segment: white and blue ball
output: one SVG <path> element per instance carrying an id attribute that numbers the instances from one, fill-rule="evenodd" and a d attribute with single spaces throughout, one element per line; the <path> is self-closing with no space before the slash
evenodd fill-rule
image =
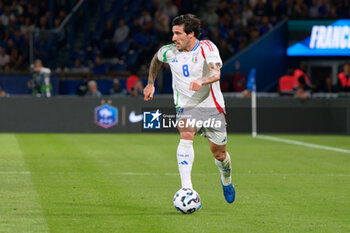
<path id="1" fill-rule="evenodd" d="M 182 188 L 175 193 L 173 201 L 175 208 L 180 212 L 184 214 L 189 214 L 193 213 L 201 208 L 201 204 L 199 195 L 196 191 L 190 188 Z"/>

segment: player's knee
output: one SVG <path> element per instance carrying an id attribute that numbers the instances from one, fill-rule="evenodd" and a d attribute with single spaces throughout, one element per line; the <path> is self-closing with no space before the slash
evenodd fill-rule
<path id="1" fill-rule="evenodd" d="M 226 157 L 226 150 L 215 150 L 214 152 L 213 150 L 213 154 L 215 158 L 216 159 L 220 161 L 224 161 Z"/>
<path id="2" fill-rule="evenodd" d="M 189 140 L 193 140 L 194 136 L 195 133 L 191 132 L 181 132 L 180 135 L 181 140 L 182 139 Z"/>

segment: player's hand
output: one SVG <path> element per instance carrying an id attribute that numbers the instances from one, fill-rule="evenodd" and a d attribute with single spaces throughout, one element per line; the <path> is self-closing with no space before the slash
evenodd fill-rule
<path id="1" fill-rule="evenodd" d="M 195 91 L 199 91 L 202 85 L 202 81 L 199 79 L 196 80 L 190 83 L 189 90 Z"/>
<path id="2" fill-rule="evenodd" d="M 153 84 L 147 84 L 147 85 L 144 89 L 144 100 L 147 101 L 151 100 L 153 99 L 153 95 L 155 91 L 155 88 Z"/>

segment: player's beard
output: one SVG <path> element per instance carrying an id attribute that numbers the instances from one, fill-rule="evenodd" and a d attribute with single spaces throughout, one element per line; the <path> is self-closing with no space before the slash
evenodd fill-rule
<path id="1" fill-rule="evenodd" d="M 186 43 L 182 42 L 184 43 L 177 42 L 175 43 L 178 50 L 186 50 L 186 49 L 188 46 L 189 42 Z"/>
<path id="2" fill-rule="evenodd" d="M 179 42 L 175 42 L 176 46 L 178 50 L 183 50 L 183 49 L 180 43 Z"/>

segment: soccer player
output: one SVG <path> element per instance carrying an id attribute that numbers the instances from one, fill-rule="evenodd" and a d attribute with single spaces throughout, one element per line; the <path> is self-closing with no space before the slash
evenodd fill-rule
<path id="1" fill-rule="evenodd" d="M 155 90 L 154 83 L 162 62 L 169 63 L 172 74 L 175 107 L 177 111 L 177 120 L 183 122 L 183 127 L 178 126 L 180 136 L 180 140 L 177 150 L 177 158 L 182 188 L 192 188 L 191 176 L 192 164 L 194 160 L 193 139 L 196 132 L 200 130 L 208 140 L 210 149 L 215 159 L 215 163 L 219 169 L 221 181 L 225 198 L 228 203 L 232 203 L 235 198 L 235 191 L 231 179 L 231 165 L 230 156 L 226 150 L 226 142 L 227 142 L 224 100 L 220 88 L 219 82 L 222 63 L 217 47 L 210 40 L 199 41 L 198 38 L 200 34 L 200 20 L 191 14 L 187 14 L 175 17 L 172 23 L 173 43 L 162 47 L 154 56 L 151 62 L 148 80 L 148 83 L 144 90 L 144 100 L 148 101 L 153 99 L 153 95 Z M 203 127 L 199 128 L 186 125 L 186 122 L 192 120 L 191 115 L 204 119 L 214 118 L 222 121 L 224 126 L 220 129 L 213 127 Z"/>
<path id="2" fill-rule="evenodd" d="M 49 68 L 43 67 L 42 61 L 38 59 L 36 59 L 34 64 L 33 71 L 33 76 L 32 80 L 28 82 L 28 86 L 32 88 L 33 90 L 33 94 L 39 97 L 42 96 L 51 97 L 51 90 L 50 77 L 51 71 Z"/>

